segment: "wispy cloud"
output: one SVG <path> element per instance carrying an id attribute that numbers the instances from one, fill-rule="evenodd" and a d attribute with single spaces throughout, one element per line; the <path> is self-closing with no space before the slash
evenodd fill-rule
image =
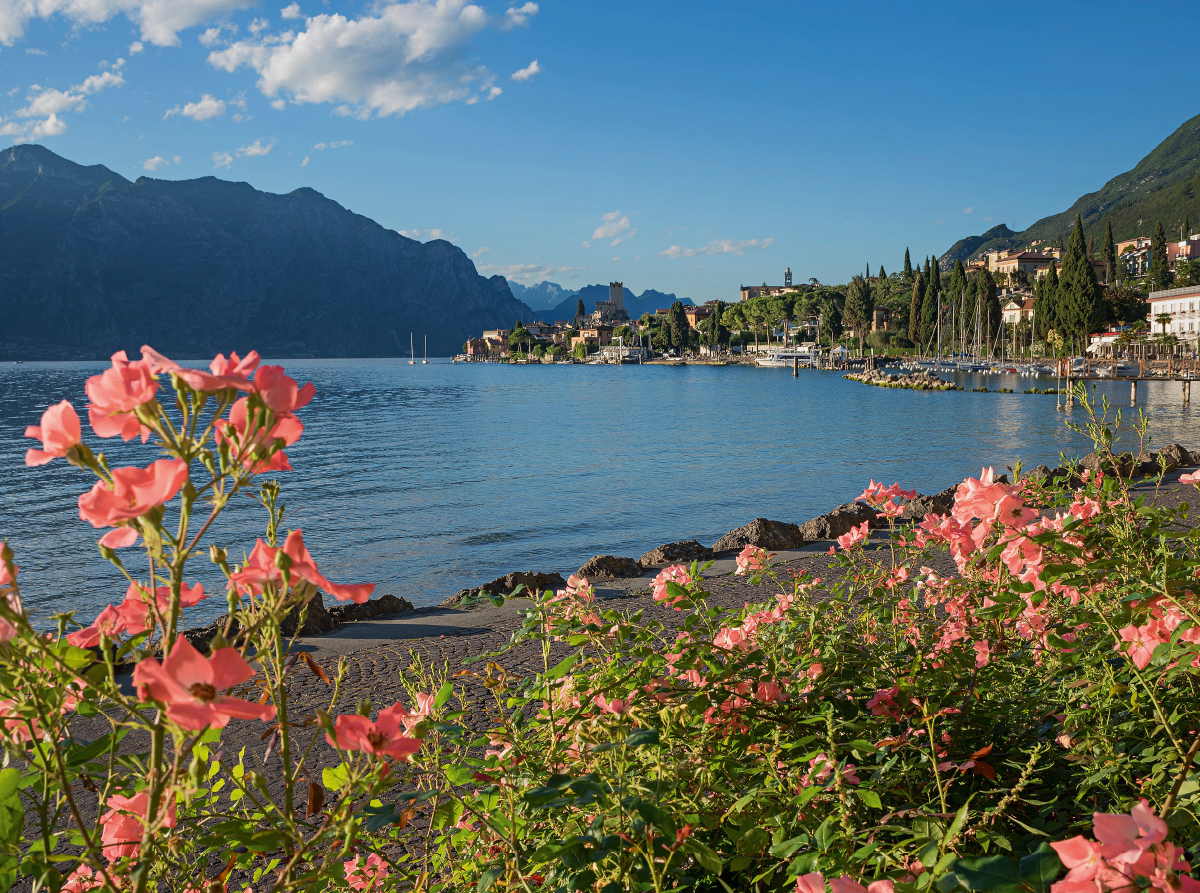
<path id="1" fill-rule="evenodd" d="M 266 156 L 277 143 L 277 139 L 272 138 L 269 142 L 264 143 L 261 138 L 248 145 L 238 148 L 238 155 L 242 157 L 257 157 Z"/>
<path id="2" fill-rule="evenodd" d="M 26 48 L 25 50 L 26 54 L 44 56 L 48 55 L 47 51 L 42 49 L 36 48 Z"/>
<path id="3" fill-rule="evenodd" d="M 99 74 L 90 76 L 81 83 L 64 90 L 32 85 L 26 98 L 29 105 L 17 110 L 16 117 L 23 119 L 37 119 L 19 123 L 15 121 L 0 122 L 0 136 L 8 136 L 26 140 L 58 135 L 67 130 L 67 124 L 58 116 L 67 111 L 80 112 L 86 108 L 88 97 L 104 89 L 123 85 L 125 81 L 122 72 L 126 61 L 120 57 L 112 66 L 102 63 L 107 69 Z"/>
<path id="4" fill-rule="evenodd" d="M 433 228 L 422 231 L 421 229 L 403 230 L 397 230 L 398 233 L 408 238 L 416 240 L 421 240 L 423 233 L 426 240 L 435 240 L 443 238 L 443 230 L 439 228 Z"/>
<path id="5" fill-rule="evenodd" d="M 280 10 L 281 17 L 286 20 L 299 19 L 304 17 L 297 2 L 293 2 Z"/>
<path id="6" fill-rule="evenodd" d="M 472 258 L 477 259 L 483 255 L 492 251 L 493 250 L 486 246 L 478 249 L 472 253 Z"/>
<path id="7" fill-rule="evenodd" d="M 701 247 L 695 248 L 687 248 L 677 245 L 673 245 L 658 254 L 673 258 L 719 255 L 723 254 L 744 255 L 747 251 L 756 250 L 766 250 L 775 241 L 773 237 L 762 240 L 754 239 L 734 242 L 728 239 L 714 240 Z"/>
<path id="8" fill-rule="evenodd" d="M 632 228 L 628 216 L 619 211 L 602 214 L 602 222 L 594 231 L 590 239 L 582 243 L 585 249 L 590 248 L 593 241 L 612 239 L 609 247 L 614 247 L 631 238 L 638 232 L 637 228 Z"/>
<path id="9" fill-rule="evenodd" d="M 973 214 L 976 208 L 972 206 L 973 207 L 967 207 L 961 212 L 965 215 Z"/>
<path id="10" fill-rule="evenodd" d="M 312 148 L 313 150 L 320 151 L 327 149 L 335 149 L 350 146 L 354 144 L 354 140 L 340 140 L 328 143 L 322 142 L 315 144 Z"/>
<path id="11" fill-rule="evenodd" d="M 506 10 L 505 16 L 501 27 L 505 29 L 524 26 L 528 24 L 529 20 L 538 13 L 539 7 L 537 3 L 531 2 L 526 2 L 523 6 L 517 7 L 511 7 Z"/>
<path id="12" fill-rule="evenodd" d="M 539 281 L 565 273 L 581 272 L 592 268 L 567 266 L 559 267 L 541 264 L 519 264 L 517 265 L 481 265 L 477 267 L 478 271 L 501 275 L 508 279 L 523 282 L 530 282 Z"/>
<path id="13" fill-rule="evenodd" d="M 212 159 L 214 163 L 214 168 L 226 168 L 230 167 L 233 161 L 233 156 L 227 152 L 216 152 L 212 154 Z"/>
<path id="14" fill-rule="evenodd" d="M 515 72 L 511 75 L 511 79 L 517 81 L 526 81 L 542 71 L 537 59 L 535 59 L 526 67 Z"/>
<path id="15" fill-rule="evenodd" d="M 164 120 L 177 115 L 191 118 L 196 121 L 203 121 L 218 117 L 224 116 L 226 112 L 226 105 L 224 100 L 219 100 L 207 93 L 202 95 L 200 100 L 182 105 L 177 105 L 164 114 Z"/>

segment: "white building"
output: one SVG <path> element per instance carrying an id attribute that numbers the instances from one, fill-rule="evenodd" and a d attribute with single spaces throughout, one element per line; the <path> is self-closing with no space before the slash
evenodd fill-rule
<path id="1" fill-rule="evenodd" d="M 1200 324 L 1200 285 L 1153 292 L 1148 297 L 1150 308 L 1148 319 L 1151 335 L 1166 333 L 1174 334 L 1182 344 L 1194 351 L 1197 344 L 1197 331 Z M 1163 324 L 1158 321 L 1158 316 L 1165 314 L 1171 318 Z"/>

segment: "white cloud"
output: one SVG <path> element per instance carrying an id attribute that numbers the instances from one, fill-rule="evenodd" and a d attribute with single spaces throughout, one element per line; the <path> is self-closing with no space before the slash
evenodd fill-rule
<path id="1" fill-rule="evenodd" d="M 345 147 L 353 145 L 354 141 L 350 140 L 340 140 L 328 143 L 320 142 L 314 145 L 311 149 L 319 151 L 326 149 L 333 149 Z"/>
<path id="2" fill-rule="evenodd" d="M 227 168 L 232 164 L 233 158 L 228 152 L 216 152 L 212 154 L 212 158 L 215 168 Z"/>
<path id="3" fill-rule="evenodd" d="M 168 163 L 166 159 L 161 156 L 156 156 L 143 162 L 142 166 L 145 171 L 155 171 L 160 167 Z"/>
<path id="4" fill-rule="evenodd" d="M 467 43 L 490 23 L 489 16 L 481 7 L 465 0 L 411 0 L 374 5 L 373 12 L 353 19 L 341 14 L 323 14 L 307 19 L 304 30 L 267 34 L 236 42 L 209 55 L 209 64 L 229 72 L 245 66 L 259 73 L 258 89 L 281 105 L 285 98 L 297 103 L 336 103 L 335 113 L 363 118 L 401 114 L 420 108 L 457 101 L 467 102 L 493 98 L 501 93 L 486 67 L 467 58 Z"/>
<path id="5" fill-rule="evenodd" d="M 144 48 L 143 42 L 136 41 L 129 45 L 128 50 L 130 55 L 135 55 L 143 52 Z"/>
<path id="6" fill-rule="evenodd" d="M 62 134 L 68 127 L 58 116 L 66 111 L 82 111 L 87 105 L 87 97 L 107 88 L 124 84 L 122 70 L 125 64 L 125 59 L 118 59 L 116 63 L 107 70 L 65 90 L 32 85 L 26 98 L 28 105 L 16 111 L 17 118 L 36 118 L 41 120 L 20 125 L 13 121 L 0 127 L 0 135 L 32 139 Z"/>
<path id="7" fill-rule="evenodd" d="M 301 167 L 304 167 L 308 165 L 309 161 L 309 156 L 306 155 L 301 163 Z"/>
<path id="8" fill-rule="evenodd" d="M 252 34 L 256 35 L 270 27 L 270 21 L 264 18 L 255 18 L 248 27 Z"/>
<path id="9" fill-rule="evenodd" d="M 501 27 L 506 29 L 516 27 L 525 26 L 533 16 L 537 14 L 539 10 L 538 4 L 533 2 L 526 2 L 523 6 L 515 8 L 511 7 L 507 9 L 503 23 Z"/>
<path id="10" fill-rule="evenodd" d="M 986 222 L 990 222 L 994 220 L 994 216 L 986 216 L 981 218 L 982 220 Z"/>
<path id="11" fill-rule="evenodd" d="M 176 165 L 177 164 L 181 163 L 181 156 L 177 155 L 173 157 L 173 161 Z"/>
<path id="12" fill-rule="evenodd" d="M 558 267 L 540 264 L 522 264 L 520 265 L 481 265 L 477 267 L 478 271 L 502 275 L 507 279 L 526 282 L 534 282 L 543 280 L 569 272 L 579 272 L 591 269 L 587 267 Z"/>
<path id="13" fill-rule="evenodd" d="M 283 19 L 300 19 L 304 17 L 297 2 L 294 2 L 280 10 L 280 14 Z"/>
<path id="14" fill-rule="evenodd" d="M 35 18 L 48 19 L 59 15 L 78 26 L 94 26 L 105 22 L 119 15 L 123 15 L 140 27 L 140 39 L 159 46 L 176 46 L 180 44 L 178 32 L 210 21 L 227 17 L 231 13 L 254 5 L 258 0 L 14 0 L 3 0 L 0 4 L 0 44 L 9 45 L 24 35 L 26 23 Z"/>
<path id="15" fill-rule="evenodd" d="M 486 253 L 489 253 L 493 250 L 488 247 L 482 247 L 472 253 L 472 258 L 477 259 Z"/>
<path id="16" fill-rule="evenodd" d="M 962 212 L 965 216 L 973 213 L 975 210 L 974 206 L 965 208 Z"/>
<path id="17" fill-rule="evenodd" d="M 595 229 L 591 238 L 583 243 L 584 248 L 590 248 L 593 240 L 612 239 L 609 247 L 614 247 L 634 236 L 638 232 L 636 228 L 631 229 L 628 216 L 618 211 L 602 214 L 602 223 Z"/>
<path id="18" fill-rule="evenodd" d="M 26 48 L 26 54 L 44 56 L 48 55 L 47 51 L 42 49 L 36 48 Z"/>
<path id="19" fill-rule="evenodd" d="M 277 143 L 277 139 L 272 138 L 269 142 L 264 144 L 262 139 L 255 139 L 254 143 L 239 148 L 237 154 L 241 157 L 257 157 L 266 156 Z"/>
<path id="20" fill-rule="evenodd" d="M 774 242 L 774 238 L 768 238 L 764 240 L 745 240 L 734 242 L 728 239 L 714 240 L 699 248 L 684 248 L 675 244 L 658 254 L 673 258 L 717 255 L 724 254 L 744 255 L 748 250 L 765 250 Z"/>
<path id="21" fill-rule="evenodd" d="M 526 81 L 542 71 L 536 58 L 527 67 L 514 72 L 511 76 L 511 80 L 522 81 Z"/>
<path id="22" fill-rule="evenodd" d="M 439 228 L 434 228 L 423 231 L 419 229 L 405 230 L 397 230 L 398 233 L 408 238 L 416 240 L 420 240 L 423 232 L 427 240 L 434 240 L 443 238 L 443 230 Z"/>
<path id="23" fill-rule="evenodd" d="M 224 116 L 226 112 L 226 105 L 224 101 L 216 99 L 210 94 L 203 94 L 200 100 L 181 106 L 177 105 L 165 113 L 164 120 L 175 115 L 180 115 L 191 118 L 197 121 L 204 121 L 216 117 Z"/>

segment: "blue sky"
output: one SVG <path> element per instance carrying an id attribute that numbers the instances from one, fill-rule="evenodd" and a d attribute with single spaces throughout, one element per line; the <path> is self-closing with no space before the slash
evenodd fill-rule
<path id="1" fill-rule="evenodd" d="M 780 282 L 785 265 L 801 280 L 844 281 L 870 264 L 895 269 L 909 245 L 916 260 L 1001 222 L 1018 229 L 1063 208 L 1135 163 L 1200 108 L 1191 35 L 1200 27 L 1200 3 L 1030 3 L 893 3 L 531 2 L 268 0 L 0 0 L 0 142 L 38 142 L 81 164 L 103 163 L 123 175 L 180 179 L 214 175 L 279 193 L 308 185 L 355 211 L 424 241 L 441 235 L 463 248 L 485 274 L 502 273 L 528 285 L 546 278 L 572 288 L 621 278 L 635 293 L 651 287 L 699 299 L 736 298 L 739 283 Z"/>

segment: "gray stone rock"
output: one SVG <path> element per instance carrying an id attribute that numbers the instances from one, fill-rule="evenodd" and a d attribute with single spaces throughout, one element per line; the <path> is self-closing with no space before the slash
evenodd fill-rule
<path id="1" fill-rule="evenodd" d="M 835 539 L 848 533 L 853 528 L 868 520 L 875 521 L 877 517 L 876 511 L 864 503 L 855 502 L 839 506 L 830 512 L 809 521 L 799 527 L 801 536 L 807 541 Z"/>
<path id="2" fill-rule="evenodd" d="M 740 550 L 747 545 L 754 545 L 773 550 L 799 548 L 807 540 L 800 527 L 794 524 L 761 518 L 756 518 L 751 523 L 731 531 L 717 541 L 713 548 L 714 552 Z"/>
<path id="3" fill-rule="evenodd" d="M 935 494 L 925 495 L 919 494 L 906 505 L 900 520 L 920 522 L 929 514 L 945 515 L 952 509 L 957 489 L 957 484 Z"/>
<path id="4" fill-rule="evenodd" d="M 374 599 L 370 599 L 362 604 L 348 603 L 343 603 L 332 606 L 328 609 L 328 613 L 335 623 L 340 623 L 370 619 L 378 617 L 410 612 L 414 610 L 414 606 L 405 599 L 390 594 Z"/>
<path id="5" fill-rule="evenodd" d="M 642 576 L 644 570 L 641 564 L 631 558 L 608 555 L 597 555 L 584 564 L 578 571 L 578 575 L 590 579 L 632 578 Z"/>
<path id="6" fill-rule="evenodd" d="M 648 552 L 641 557 L 638 563 L 645 567 L 658 567 L 678 563 L 689 563 L 697 560 L 704 561 L 712 558 L 713 550 L 705 547 L 694 540 L 688 540 L 666 544 Z"/>
<path id="7" fill-rule="evenodd" d="M 335 622 L 323 604 L 322 593 L 314 588 L 312 596 L 307 604 L 307 612 L 303 625 L 299 630 L 300 635 L 316 635 L 333 630 Z M 286 637 L 296 634 L 301 608 L 296 608 L 281 623 L 281 630 Z"/>
<path id="8" fill-rule="evenodd" d="M 539 592 L 547 590 L 555 590 L 566 587 L 566 582 L 559 573 L 548 574 L 529 572 L 514 572 L 478 587 L 461 590 L 441 603 L 441 606 L 451 606 L 461 603 L 464 599 L 478 597 L 485 594 L 503 596 L 509 595 L 520 585 L 524 585 L 526 590 Z"/>

